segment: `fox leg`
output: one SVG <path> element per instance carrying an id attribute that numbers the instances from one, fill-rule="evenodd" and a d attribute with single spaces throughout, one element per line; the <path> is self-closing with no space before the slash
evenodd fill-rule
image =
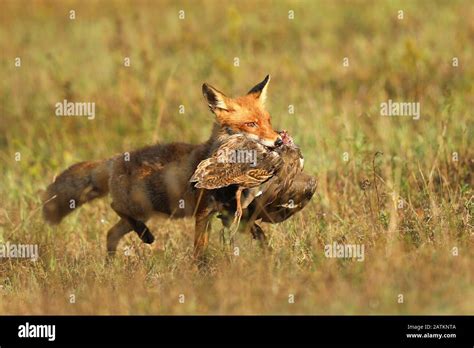
<path id="1" fill-rule="evenodd" d="M 195 224 L 194 247 L 194 257 L 196 261 L 200 261 L 207 247 L 209 239 L 210 223 L 210 218 L 213 212 L 212 208 L 209 204 L 207 194 L 205 190 L 201 190 L 199 194 L 198 201 L 196 207 L 195 214 Z"/>
<path id="2" fill-rule="evenodd" d="M 153 235 L 147 226 L 143 222 L 133 218 L 116 210 L 112 202 L 112 209 L 123 219 L 127 221 L 132 228 L 138 235 L 143 242 L 147 244 L 150 244 L 154 242 L 154 237 Z"/>
<path id="3" fill-rule="evenodd" d="M 143 242 L 147 244 L 152 244 L 154 241 L 154 237 L 153 235 L 147 226 L 142 222 L 138 220 L 134 219 L 130 217 L 124 217 L 138 235 Z"/>
<path id="4" fill-rule="evenodd" d="M 107 233 L 107 250 L 109 256 L 113 256 L 116 252 L 118 244 L 122 237 L 133 230 L 130 224 L 124 219 L 120 219 Z"/>
<path id="5" fill-rule="evenodd" d="M 251 227 L 250 230 L 251 236 L 252 234 L 253 239 L 257 240 L 262 243 L 265 243 L 267 239 L 265 234 L 263 230 L 258 224 L 254 223 Z"/>
<path id="6" fill-rule="evenodd" d="M 194 255 L 196 259 L 202 256 L 204 252 L 207 248 L 209 239 L 210 219 L 210 214 L 206 211 L 196 215 L 195 229 L 194 246 Z"/>
<path id="7" fill-rule="evenodd" d="M 252 235 L 253 239 L 258 240 L 260 247 L 265 251 L 272 251 L 272 248 L 268 242 L 267 238 L 263 230 L 258 224 L 254 222 L 251 227 L 250 231 Z"/>

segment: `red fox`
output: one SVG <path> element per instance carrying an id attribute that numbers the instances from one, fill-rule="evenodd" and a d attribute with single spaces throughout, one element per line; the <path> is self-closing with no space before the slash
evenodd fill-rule
<path id="1" fill-rule="evenodd" d="M 211 191 L 195 188 L 189 180 L 200 162 L 209 157 L 217 140 L 229 132 L 242 134 L 268 147 L 279 147 L 283 142 L 280 134 L 272 128 L 270 117 L 264 106 L 270 77 L 268 75 L 264 80 L 251 89 L 246 95 L 236 98 L 231 98 L 207 84 L 203 84 L 202 91 L 207 102 L 216 119 L 210 138 L 204 143 L 195 145 L 182 143 L 158 144 L 103 160 L 77 163 L 64 171 L 48 187 L 43 197 L 43 215 L 46 221 L 56 225 L 76 208 L 89 201 L 110 194 L 112 200 L 111 207 L 121 218 L 107 233 L 107 250 L 112 256 L 115 252 L 121 237 L 134 230 L 145 243 L 152 243 L 154 238 L 145 223 L 153 214 L 164 214 L 173 218 L 195 216 L 194 254 L 199 257 L 207 247 L 210 216 L 221 209 L 220 204 Z"/>

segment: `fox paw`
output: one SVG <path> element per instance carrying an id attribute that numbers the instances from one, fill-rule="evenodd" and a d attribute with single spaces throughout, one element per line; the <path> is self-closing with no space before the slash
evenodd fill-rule
<path id="1" fill-rule="evenodd" d="M 147 244 L 151 244 L 153 243 L 155 239 L 151 232 L 148 230 L 146 230 L 140 237 L 143 242 Z"/>

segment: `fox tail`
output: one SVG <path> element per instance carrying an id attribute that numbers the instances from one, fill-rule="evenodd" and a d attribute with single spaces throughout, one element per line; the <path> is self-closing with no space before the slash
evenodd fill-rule
<path id="1" fill-rule="evenodd" d="M 81 162 L 73 165 L 64 171 L 50 184 L 42 195 L 43 207 L 43 216 L 46 221 L 52 224 L 59 224 L 64 217 L 73 211 L 78 207 L 85 203 L 106 195 L 109 190 L 108 184 L 112 162 L 109 160 L 102 160 L 100 161 L 93 161 Z"/>

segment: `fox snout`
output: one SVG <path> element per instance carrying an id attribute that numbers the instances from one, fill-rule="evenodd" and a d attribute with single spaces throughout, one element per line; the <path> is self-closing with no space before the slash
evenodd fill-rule
<path id="1" fill-rule="evenodd" d="M 278 137 L 274 144 L 275 144 L 275 147 L 279 147 L 279 146 L 283 145 L 283 141 L 281 137 L 282 136 L 278 136 Z"/>
<path id="2" fill-rule="evenodd" d="M 280 146 L 283 145 L 283 140 L 281 136 L 276 131 L 276 138 L 273 140 L 260 141 L 265 145 L 272 148 L 275 148 Z"/>
<path id="3" fill-rule="evenodd" d="M 267 141 L 261 141 L 263 144 L 269 147 L 274 148 L 278 147 L 284 144 L 283 139 L 280 133 L 272 128 L 271 128 L 270 132 L 266 134 L 267 136 L 263 137 L 261 137 Z M 269 133 L 272 134 L 269 136 L 268 137 Z M 270 125 L 269 129 L 270 128 L 272 126 Z"/>
<path id="4" fill-rule="evenodd" d="M 271 136 L 252 133 L 247 131 L 244 131 L 240 130 L 240 132 L 244 134 L 250 139 L 252 139 L 260 143 L 265 146 L 270 147 L 268 148 L 273 148 L 281 146 L 283 144 L 283 140 L 280 135 L 276 132 L 271 132 L 273 133 Z"/>

